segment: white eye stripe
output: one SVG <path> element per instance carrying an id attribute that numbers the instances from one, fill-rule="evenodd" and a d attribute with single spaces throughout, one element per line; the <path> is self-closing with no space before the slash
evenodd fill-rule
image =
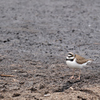
<path id="1" fill-rule="evenodd" d="M 66 57 L 66 59 L 74 59 L 74 57 Z"/>
<path id="2" fill-rule="evenodd" d="M 68 55 L 68 57 L 72 57 L 72 55 Z"/>

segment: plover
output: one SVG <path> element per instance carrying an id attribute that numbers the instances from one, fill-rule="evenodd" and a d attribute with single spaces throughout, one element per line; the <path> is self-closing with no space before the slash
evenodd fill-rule
<path id="1" fill-rule="evenodd" d="M 79 75 L 79 76 L 80 77 L 76 78 L 80 80 L 81 68 L 82 68 L 87 65 L 87 63 L 91 62 L 93 60 L 89 59 L 85 59 L 85 58 L 80 56 L 76 54 L 74 54 L 71 52 L 69 52 L 67 57 L 66 58 L 66 63 L 68 67 L 73 69 L 73 75 L 69 78 L 74 79 L 75 78 L 74 75 L 75 69 L 79 69 L 80 70 Z"/>

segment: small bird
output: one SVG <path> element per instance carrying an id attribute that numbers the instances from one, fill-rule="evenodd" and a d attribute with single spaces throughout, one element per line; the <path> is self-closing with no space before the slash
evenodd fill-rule
<path id="1" fill-rule="evenodd" d="M 74 54 L 71 52 L 69 52 L 67 57 L 66 58 L 66 63 L 69 68 L 73 68 L 73 74 L 70 78 L 70 79 L 74 79 L 75 77 L 74 78 L 74 73 L 75 69 L 80 69 L 79 76 L 77 79 L 80 80 L 81 68 L 82 68 L 88 64 L 86 63 L 89 63 L 93 60 L 89 59 L 86 59 L 76 54 Z"/>

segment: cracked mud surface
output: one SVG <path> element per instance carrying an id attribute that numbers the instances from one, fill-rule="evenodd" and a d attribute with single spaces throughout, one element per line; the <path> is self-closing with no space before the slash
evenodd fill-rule
<path id="1" fill-rule="evenodd" d="M 0 80 L 0 99 L 7 100 L 67 100 L 81 100 L 99 100 L 100 98 L 100 39 L 100 1 L 98 0 L 95 1 L 91 0 L 50 0 L 21 0 L 9 0 L 9 2 L 5 0 L 0 1 L 0 75 L 1 73 Z M 81 80 L 79 81 L 75 80 L 71 80 L 68 78 L 72 75 L 72 71 L 66 66 L 65 60 L 66 56 L 69 51 L 79 54 L 84 57 L 93 59 L 94 60 L 91 64 L 84 68 L 82 70 Z M 4 75 L 14 75 L 10 77 L 6 76 L 1 76 Z M 76 71 L 75 76 L 76 78 L 78 71 Z"/>

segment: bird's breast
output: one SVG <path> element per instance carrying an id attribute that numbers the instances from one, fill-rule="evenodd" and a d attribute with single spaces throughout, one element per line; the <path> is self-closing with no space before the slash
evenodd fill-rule
<path id="1" fill-rule="evenodd" d="M 66 61 L 66 63 L 68 67 L 73 67 L 71 68 L 75 67 L 75 65 L 74 61 Z"/>
<path id="2" fill-rule="evenodd" d="M 67 66 L 70 68 L 81 68 L 86 64 L 79 64 L 75 61 L 77 60 L 75 58 L 74 61 L 66 61 Z"/>

